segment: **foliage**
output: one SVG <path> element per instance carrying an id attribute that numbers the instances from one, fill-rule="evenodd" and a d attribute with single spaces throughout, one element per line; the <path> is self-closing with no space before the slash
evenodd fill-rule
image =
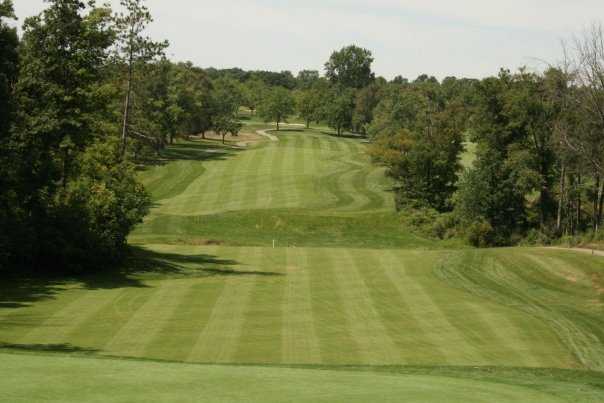
<path id="1" fill-rule="evenodd" d="M 346 130 L 352 130 L 352 121 L 354 109 L 354 91 L 351 89 L 339 86 L 335 86 L 330 89 L 325 100 L 324 109 L 324 117 L 329 127 L 334 129 L 339 137 Z"/>
<path id="2" fill-rule="evenodd" d="M 293 114 L 295 110 L 295 103 L 294 99 L 288 90 L 282 87 L 275 87 L 267 92 L 263 100 L 261 101 L 258 112 L 260 117 L 266 122 L 274 121 L 278 131 L 280 128 L 280 123 L 285 121 L 287 117 Z"/>
<path id="3" fill-rule="evenodd" d="M 126 67 L 126 78 L 125 101 L 121 139 L 121 148 L 122 156 L 126 156 L 128 139 L 131 134 L 135 134 L 138 138 L 147 139 L 151 136 L 142 132 L 146 128 L 138 126 L 131 127 L 131 113 L 132 99 L 136 93 L 138 81 L 142 79 L 135 74 L 140 67 L 144 67 L 147 63 L 163 55 L 164 49 L 168 47 L 168 42 L 155 42 L 145 35 L 145 31 L 153 19 L 149 10 L 145 4 L 145 0 L 120 0 L 120 4 L 127 11 L 118 13 L 114 18 L 114 22 L 116 37 L 117 60 Z"/>
<path id="4" fill-rule="evenodd" d="M 446 103 L 440 100 L 440 88 L 436 85 L 421 83 L 408 88 L 394 88 L 388 91 L 375 109 L 373 121 L 368 130 L 374 141 L 370 148 L 370 154 L 374 160 L 386 166 L 388 175 L 395 179 L 396 183 L 398 207 L 411 206 L 415 204 L 436 209 L 440 211 L 445 211 L 451 208 L 450 198 L 456 188 L 460 154 L 463 149 L 463 130 L 457 119 L 457 106 L 455 102 Z"/>
<path id="5" fill-rule="evenodd" d="M 328 61 L 325 65 L 326 77 L 334 84 L 345 87 L 359 89 L 365 87 L 371 83 L 375 78 L 374 74 L 371 70 L 371 66 L 374 60 L 371 51 L 353 45 L 342 48 L 341 50 L 333 52 Z"/>
<path id="6" fill-rule="evenodd" d="M 4 169 L 10 182 L 1 197 L 3 210 L 2 225 L 11 232 L 7 247 L 5 265 L 48 272 L 83 270 L 101 266 L 122 256 L 127 235 L 136 223 L 141 221 L 148 208 L 148 196 L 136 181 L 133 169 L 121 163 L 115 133 L 116 124 L 107 120 L 113 118 L 111 97 L 116 94 L 106 80 L 111 60 L 109 54 L 115 38 L 110 9 L 94 7 L 94 2 L 54 0 L 41 15 L 26 20 L 19 55 L 21 62 L 16 82 L 11 86 L 15 92 L 15 122 L 11 129 Z"/>

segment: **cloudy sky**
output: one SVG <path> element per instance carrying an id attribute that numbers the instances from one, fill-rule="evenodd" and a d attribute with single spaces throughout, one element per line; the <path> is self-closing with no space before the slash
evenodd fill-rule
<path id="1" fill-rule="evenodd" d="M 169 54 L 175 60 L 190 60 L 203 67 L 241 67 L 247 69 L 288 70 L 295 72 L 302 68 L 321 69 L 333 50 L 349 44 L 356 44 L 373 50 L 375 59 L 374 70 L 388 79 L 400 74 L 411 79 L 424 72 L 442 78 L 449 75 L 479 77 L 496 74 L 500 67 L 515 68 L 525 65 L 538 70 L 543 61 L 555 62 L 560 58 L 561 41 L 581 32 L 589 24 L 604 20 L 604 0 L 438 0 L 288 0 L 146 0 L 156 20 L 149 31 L 155 39 L 168 39 L 171 44 Z M 44 8 L 44 0 L 14 0 L 19 18 L 37 14 Z M 120 0 L 109 0 L 115 6 Z"/>

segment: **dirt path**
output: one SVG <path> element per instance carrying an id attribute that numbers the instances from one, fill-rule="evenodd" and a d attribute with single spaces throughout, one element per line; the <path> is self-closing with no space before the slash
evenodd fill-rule
<path id="1" fill-rule="evenodd" d="M 279 141 L 278 137 L 267 132 L 275 129 L 265 129 L 263 130 L 257 130 L 256 133 L 269 139 L 272 141 Z M 305 126 L 304 124 L 300 124 L 290 123 L 292 124 L 286 123 L 281 123 L 281 126 L 288 127 L 299 127 L 304 128 Z"/>
<path id="2" fill-rule="evenodd" d="M 596 256 L 600 256 L 604 257 L 604 251 L 592 249 L 584 248 L 579 248 L 575 247 L 571 248 L 561 247 L 546 247 L 545 249 L 559 250 L 574 251 L 576 252 L 590 254 Z"/>
<path id="3" fill-rule="evenodd" d="M 267 132 L 267 130 L 257 130 L 256 133 L 267 138 L 272 141 L 279 141 L 279 139 L 275 136 Z"/>

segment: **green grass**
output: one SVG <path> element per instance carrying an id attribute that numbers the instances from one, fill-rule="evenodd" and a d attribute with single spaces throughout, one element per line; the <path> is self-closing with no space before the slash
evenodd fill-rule
<path id="1" fill-rule="evenodd" d="M 0 401 L 166 401 L 400 401 L 468 402 L 545 401 L 595 402 L 604 400 L 604 378 L 599 371 L 604 370 L 604 259 L 577 253 L 539 249 L 474 250 L 415 236 L 400 223 L 383 171 L 370 164 L 358 140 L 331 137 L 313 129 L 277 132 L 280 142 L 266 142 L 244 149 L 209 141 L 182 142 L 166 150 L 162 163 L 140 172 L 143 181 L 152 194 L 156 207 L 132 235 L 133 254 L 124 266 L 76 279 L 11 278 L 0 285 Z"/>
<path id="2" fill-rule="evenodd" d="M 295 401 L 324 402 L 365 402 L 378 400 L 384 402 L 441 402 L 460 403 L 495 402 L 565 402 L 572 398 L 576 402 L 599 402 L 602 383 L 600 378 L 588 373 L 577 376 L 560 371 L 497 370 L 400 368 L 395 367 L 373 368 L 320 368 L 310 367 L 298 368 L 276 367 L 200 365 L 177 363 L 129 360 L 104 360 L 59 356 L 0 354 L 5 372 L 0 379 L 0 399 L 16 403 L 37 401 L 54 402 L 164 402 L 168 401 L 189 402 L 246 402 L 253 401 L 272 402 Z M 571 396 L 567 390 L 577 390 Z"/>
<path id="3" fill-rule="evenodd" d="M 150 168 L 141 174 L 141 179 L 153 196 L 157 206 L 146 220 L 131 236 L 131 241 L 138 244 L 157 243 L 200 243 L 204 240 L 213 240 L 228 245 L 268 246 L 274 238 L 280 245 L 363 247 L 435 247 L 434 241 L 423 239 L 406 230 L 395 212 L 389 181 L 383 176 L 383 169 L 371 165 L 365 153 L 365 145 L 354 139 L 335 138 L 314 130 L 288 130 L 274 133 L 279 137 L 280 142 L 268 142 L 244 151 L 206 141 L 180 143 L 167 151 L 168 159 L 180 155 L 186 159 Z M 373 231 L 377 226 L 381 231 Z"/>

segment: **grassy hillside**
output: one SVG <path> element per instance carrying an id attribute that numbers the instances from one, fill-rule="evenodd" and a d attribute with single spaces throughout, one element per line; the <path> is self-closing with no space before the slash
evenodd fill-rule
<path id="1" fill-rule="evenodd" d="M 168 150 L 165 157 L 177 161 L 156 166 L 145 171 L 141 177 L 156 201 L 156 207 L 143 225 L 131 237 L 132 242 L 142 244 L 156 243 L 199 244 L 209 241 L 230 245 L 269 246 L 275 239 L 279 245 L 367 247 L 435 247 L 434 242 L 423 239 L 406 231 L 395 213 L 390 185 L 381 168 L 371 165 L 365 153 L 365 145 L 356 139 L 336 138 L 317 131 L 292 130 L 274 132 L 279 137 L 279 142 L 269 141 L 243 148 L 231 145 L 219 146 L 209 141 L 184 142 Z"/>
<path id="2" fill-rule="evenodd" d="M 603 401 L 604 379 L 599 371 L 604 370 L 604 295 L 604 260 L 596 256 L 542 249 L 473 250 L 417 237 L 402 225 L 395 211 L 382 170 L 368 163 L 363 144 L 354 138 L 334 138 L 319 131 L 293 130 L 276 134 L 280 141 L 263 140 L 245 147 L 233 143 L 223 146 L 214 141 L 185 141 L 167 149 L 160 163 L 141 172 L 141 177 L 154 197 L 155 206 L 149 218 L 133 233 L 134 253 L 125 266 L 80 279 L 13 279 L 0 286 L 0 401 L 35 401 L 69 396 L 73 401 L 90 400 L 109 384 L 114 401 L 194 400 L 202 395 L 208 401 L 281 401 L 290 399 L 312 401 L 399 400 L 402 395 L 410 401 L 498 401 Z"/>

